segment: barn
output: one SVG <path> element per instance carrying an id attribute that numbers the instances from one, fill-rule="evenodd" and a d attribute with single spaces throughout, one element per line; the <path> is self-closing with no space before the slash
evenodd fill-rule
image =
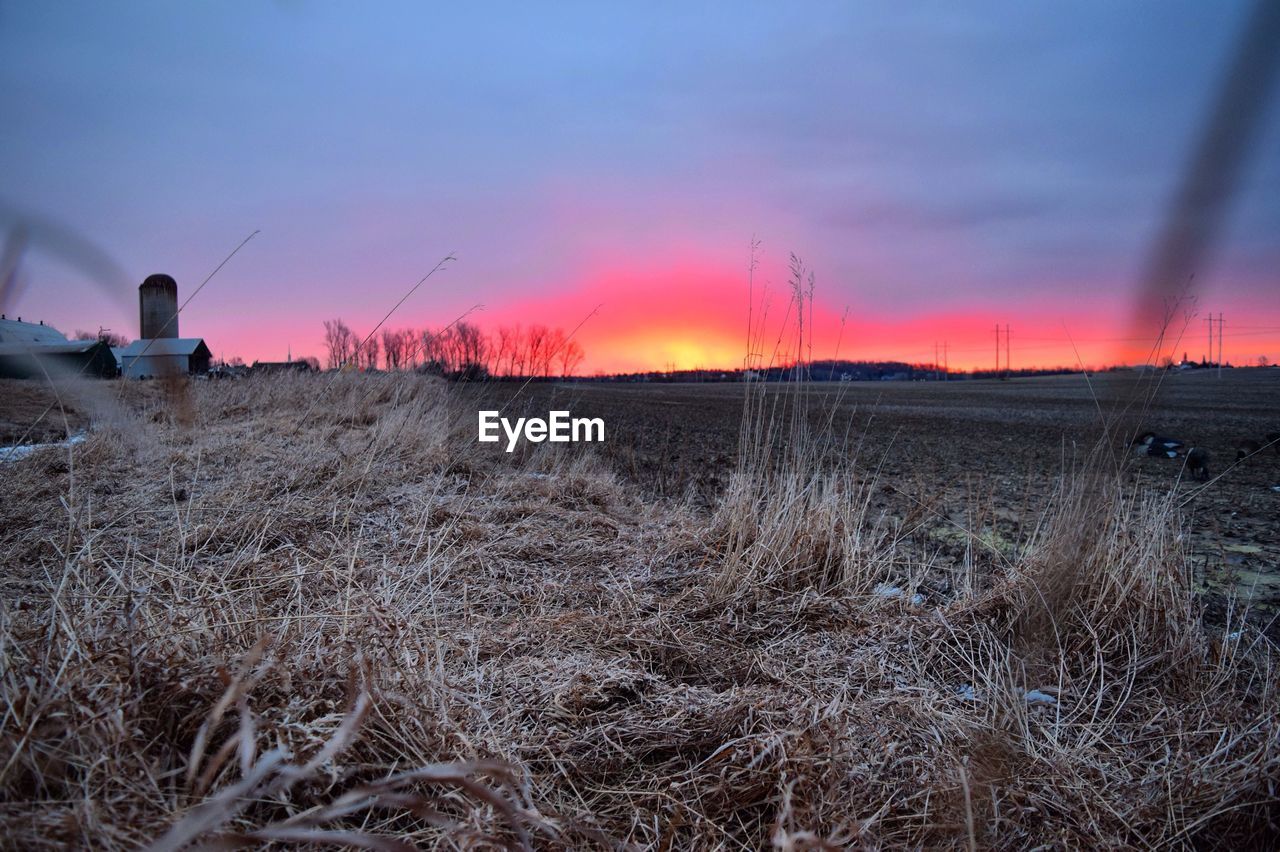
<path id="1" fill-rule="evenodd" d="M 50 326 L 9 319 L 0 315 L 0 378 L 40 378 L 73 375 L 110 378 L 117 375 L 117 364 L 108 345 L 100 340 L 84 340 L 70 341 L 60 332 Z"/>
<path id="2" fill-rule="evenodd" d="M 127 378 L 156 378 L 175 375 L 202 374 L 208 371 L 211 360 L 211 352 L 202 338 L 153 338 L 134 341 L 119 351 L 121 372 Z"/>

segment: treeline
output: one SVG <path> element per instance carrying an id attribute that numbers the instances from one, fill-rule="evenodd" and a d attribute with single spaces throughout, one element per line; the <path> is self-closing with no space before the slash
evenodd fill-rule
<path id="1" fill-rule="evenodd" d="M 73 339 L 79 341 L 94 340 L 98 340 L 106 344 L 111 347 L 126 347 L 131 341 L 127 336 L 113 332 L 108 329 L 100 328 L 96 333 L 80 329 L 76 329 Z"/>
<path id="2" fill-rule="evenodd" d="M 417 371 L 456 379 L 509 378 L 545 378 L 574 376 L 586 355 L 579 343 L 569 338 L 562 329 L 540 325 L 499 327 L 492 335 L 471 324 L 460 321 L 439 329 L 382 329 L 378 335 L 359 335 L 340 319 L 324 321 L 327 367 L 334 369 L 348 365 L 362 370 Z"/>
<path id="3" fill-rule="evenodd" d="M 597 381 L 677 383 L 698 382 L 768 382 L 772 383 L 798 381 L 830 382 L 853 381 L 960 381 L 972 379 L 1025 377 L 1079 373 L 1079 368 L 1060 367 L 1016 369 L 1011 371 L 946 371 L 934 365 L 892 361 L 870 361 L 822 360 L 803 364 L 788 364 L 752 369 L 700 369 L 651 371 L 600 375 L 593 378 Z"/>

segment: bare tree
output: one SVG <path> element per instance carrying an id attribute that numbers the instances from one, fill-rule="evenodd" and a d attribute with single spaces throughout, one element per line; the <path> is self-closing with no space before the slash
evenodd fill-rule
<path id="1" fill-rule="evenodd" d="M 456 325 L 443 329 L 439 335 L 442 342 L 442 348 L 444 352 L 444 361 L 451 372 L 457 368 L 462 359 L 461 342 Z"/>
<path id="2" fill-rule="evenodd" d="M 515 339 L 511 328 L 503 326 L 497 329 L 497 341 L 492 356 L 493 363 L 490 371 L 495 375 L 511 376 L 508 365 Z"/>
<path id="3" fill-rule="evenodd" d="M 462 369 L 470 366 L 487 367 L 487 360 L 490 348 L 488 339 L 479 328 L 468 323 L 460 322 L 455 327 L 458 350 L 458 361 L 455 367 Z"/>
<path id="4" fill-rule="evenodd" d="M 422 361 L 422 371 L 442 375 L 448 371 L 446 347 L 446 333 L 436 332 L 428 328 L 421 331 L 419 336 Z"/>
<path id="5" fill-rule="evenodd" d="M 98 331 L 94 333 L 82 330 L 76 330 L 74 340 L 97 340 L 104 343 L 112 347 L 123 347 L 128 345 L 130 341 L 127 336 L 113 332 L 107 328 L 100 327 Z"/>
<path id="6" fill-rule="evenodd" d="M 419 351 L 416 332 L 407 328 L 399 331 L 401 364 L 403 369 L 413 369 L 417 363 Z"/>
<path id="7" fill-rule="evenodd" d="M 492 337 L 471 323 L 460 321 L 440 329 L 384 331 L 380 335 L 381 349 L 388 370 L 412 369 L 457 379 L 473 379 L 489 375 L 510 377 L 523 376 L 546 378 L 554 374 L 569 376 L 576 371 L 584 359 L 583 348 L 574 341 L 569 340 L 562 329 L 536 325 L 523 330 L 519 325 L 499 327 Z M 350 355 L 360 367 L 367 369 L 377 366 L 379 349 L 378 339 L 364 343 L 348 330 Z M 326 322 L 326 340 L 335 339 L 338 346 L 344 340 L 340 321 Z"/>
<path id="8" fill-rule="evenodd" d="M 525 338 L 525 363 L 528 376 L 546 376 L 549 372 L 548 343 L 550 332 L 545 326 L 535 325 L 529 328 Z"/>
<path id="9" fill-rule="evenodd" d="M 362 364 L 364 369 L 369 370 L 377 368 L 380 351 L 378 340 L 376 335 L 371 335 L 359 345 L 361 350 L 361 356 L 357 361 Z"/>
<path id="10" fill-rule="evenodd" d="M 559 354 L 560 376 L 569 377 L 573 375 L 581 364 L 585 356 L 581 346 L 576 340 L 568 340 L 563 345 Z"/>
<path id="11" fill-rule="evenodd" d="M 402 336 L 400 331 L 384 328 L 381 333 L 382 347 L 387 369 L 391 371 L 398 371 L 402 368 L 403 355 Z"/>
<path id="12" fill-rule="evenodd" d="M 351 358 L 358 343 L 353 332 L 341 319 L 324 320 L 327 366 L 332 369 L 339 368 Z"/>
<path id="13" fill-rule="evenodd" d="M 546 365 L 545 376 L 549 377 L 552 373 L 557 371 L 562 365 L 561 358 L 567 347 L 568 340 L 563 329 L 557 327 L 550 330 L 547 336 L 545 357 Z"/>
<path id="14" fill-rule="evenodd" d="M 510 331 L 511 339 L 509 357 L 509 363 L 507 371 L 507 376 L 522 376 L 525 371 L 525 352 L 523 339 L 524 335 L 521 328 L 518 324 Z"/>

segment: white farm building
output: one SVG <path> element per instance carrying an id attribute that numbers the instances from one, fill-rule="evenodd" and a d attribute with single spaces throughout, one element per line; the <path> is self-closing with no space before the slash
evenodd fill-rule
<path id="1" fill-rule="evenodd" d="M 117 352 L 122 375 L 127 378 L 158 378 L 167 376 L 205 373 L 209 369 L 211 358 L 210 351 L 202 338 L 153 338 L 136 340 Z"/>

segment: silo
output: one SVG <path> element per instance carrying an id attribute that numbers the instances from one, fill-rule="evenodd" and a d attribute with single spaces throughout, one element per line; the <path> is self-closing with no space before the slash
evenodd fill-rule
<path id="1" fill-rule="evenodd" d="M 166 274 L 154 274 L 147 277 L 139 287 L 140 319 L 140 339 L 179 338 L 178 319 L 177 286 L 175 279 Z"/>

